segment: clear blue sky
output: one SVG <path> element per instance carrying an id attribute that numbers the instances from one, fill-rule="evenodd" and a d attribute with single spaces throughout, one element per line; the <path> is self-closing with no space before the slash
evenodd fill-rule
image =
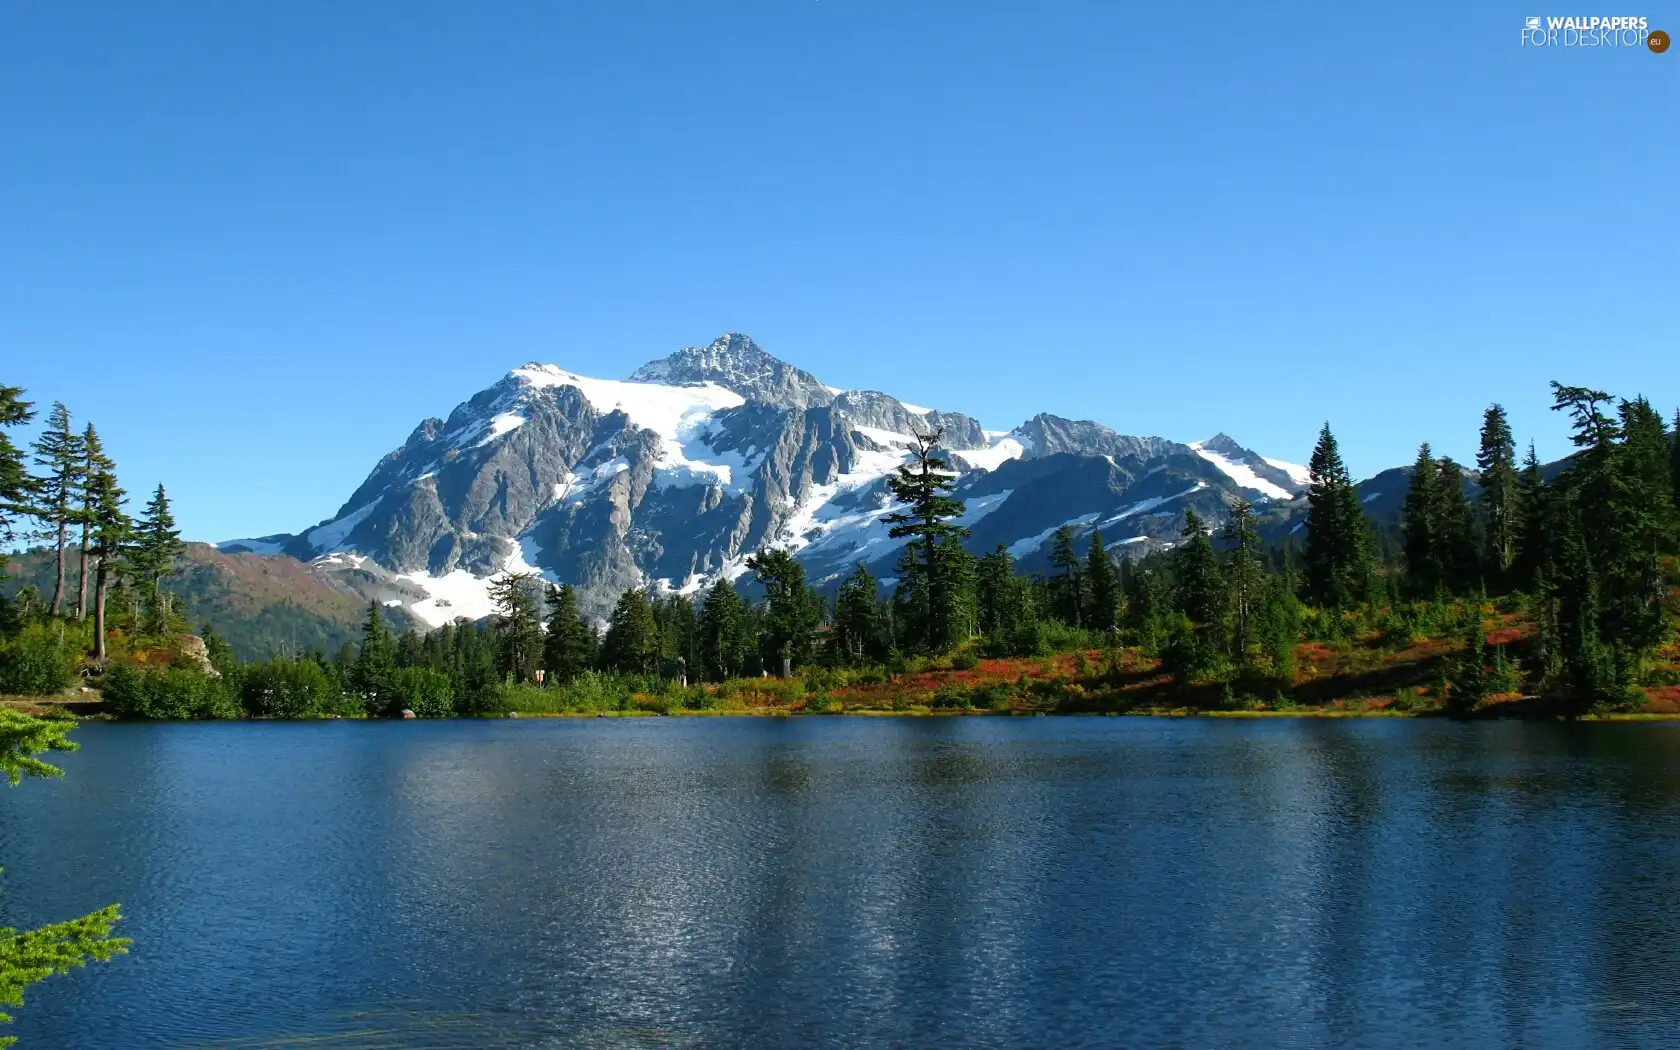
<path id="1" fill-rule="evenodd" d="M 1224 430 L 1267 455 L 1304 461 L 1319 423 L 1330 419 L 1358 476 L 1410 460 L 1420 439 L 1468 459 L 1483 405 L 1500 399 L 1548 457 L 1566 450 L 1562 421 L 1546 411 L 1548 378 L 1649 395 L 1667 412 L 1680 400 L 1680 50 L 1522 50 L 1519 29 L 1542 6 L 1408 4 L 1357 14 L 1345 5 L 1171 5 L 1166 15 L 1112 2 L 825 0 L 444 4 L 62 4 L 0 3 L 0 378 L 101 427 L 133 492 L 165 480 L 189 537 L 211 539 L 298 529 L 326 517 L 422 417 L 440 414 L 528 359 L 613 378 L 674 349 L 738 329 L 833 385 L 883 388 L 913 402 L 964 410 L 1001 429 L 1041 410 L 1188 441 Z M 1657 27 L 1680 32 L 1680 2 L 1641 9 Z"/>

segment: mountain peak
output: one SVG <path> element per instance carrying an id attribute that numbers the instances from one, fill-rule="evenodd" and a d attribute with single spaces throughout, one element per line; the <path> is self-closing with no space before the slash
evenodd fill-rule
<path id="1" fill-rule="evenodd" d="M 815 376 L 771 355 L 746 334 L 731 332 L 720 336 L 704 347 L 686 347 L 666 357 L 641 366 L 629 377 L 632 382 L 684 385 L 711 382 L 737 393 L 746 398 L 790 408 L 829 404 L 835 397 Z"/>

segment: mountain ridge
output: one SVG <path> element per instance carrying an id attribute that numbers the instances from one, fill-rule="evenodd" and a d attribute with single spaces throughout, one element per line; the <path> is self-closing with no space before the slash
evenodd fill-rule
<path id="1" fill-rule="evenodd" d="M 828 387 L 813 374 L 774 356 L 744 334 L 733 332 L 645 363 L 623 380 L 589 378 L 554 364 L 527 363 L 460 403 L 446 418 L 424 418 L 401 445 L 380 459 L 334 516 L 298 532 L 220 543 L 221 550 L 291 556 L 323 570 L 355 573 L 358 589 L 429 624 L 488 614 L 488 583 L 497 575 L 528 570 L 579 588 L 585 611 L 602 616 L 625 588 L 644 586 L 692 593 L 713 580 L 738 578 L 750 553 L 775 545 L 790 548 L 820 585 L 862 563 L 886 577 L 903 543 L 888 537 L 879 519 L 894 508 L 884 480 L 907 456 L 916 434 L 936 433 L 957 475 L 956 496 L 967 499 L 971 548 L 1009 547 L 1030 569 L 1058 526 L 1125 531 L 1111 546 L 1139 553 L 1174 544 L 1185 508 L 1217 524 L 1233 497 L 1281 504 L 1301 493 L 1303 467 L 1255 453 L 1223 433 L 1197 443 L 1123 434 L 1104 424 L 1039 412 L 1007 431 L 990 431 L 964 412 L 911 405 L 885 392 Z"/>

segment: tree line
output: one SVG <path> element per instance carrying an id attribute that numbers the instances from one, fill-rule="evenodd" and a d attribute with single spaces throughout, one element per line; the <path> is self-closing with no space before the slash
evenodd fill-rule
<path id="1" fill-rule="evenodd" d="M 906 463 L 886 479 L 894 501 L 883 521 L 903 546 L 889 587 L 861 564 L 830 588 L 814 587 L 790 549 L 764 549 L 695 595 L 635 587 L 622 593 L 604 625 L 582 614 L 577 592 L 525 573 L 493 581 L 494 615 L 479 624 L 460 620 L 424 633 L 392 633 L 377 602 L 370 604 L 361 642 L 335 654 L 241 665 L 211 630 L 202 632 L 220 684 L 198 686 L 191 667 L 149 670 L 120 664 L 105 679 L 106 702 L 127 713 L 185 717 L 195 712 L 265 716 L 474 714 L 505 708 L 508 689 L 598 688 L 605 677 L 627 689 L 806 674 L 815 669 L 880 669 L 888 675 L 930 657 L 1029 657 L 1078 648 L 1153 661 L 1183 684 L 1219 684 L 1229 696 L 1284 697 L 1295 683 L 1300 643 L 1450 636 L 1464 648 L 1440 689 L 1455 711 L 1469 712 L 1491 693 L 1520 688 L 1547 696 L 1566 714 L 1632 704 L 1674 626 L 1668 595 L 1680 533 L 1680 416 L 1672 429 L 1644 398 L 1619 400 L 1601 391 L 1553 384 L 1554 409 L 1567 418 L 1577 452 L 1548 476 L 1530 445 L 1521 464 L 1505 410 L 1494 404 L 1484 413 L 1474 471 L 1421 445 L 1397 527 L 1380 525 L 1367 514 L 1327 423 L 1314 446 L 1300 528 L 1277 543 L 1260 538 L 1278 508 L 1233 498 L 1218 529 L 1186 509 L 1177 541 L 1143 557 L 1121 556 L 1128 546 L 1064 526 L 1049 540 L 1049 572 L 1023 575 L 1006 547 L 973 554 L 938 432 L 919 436 Z M 101 547 L 96 516 L 84 544 L 77 534 L 102 488 L 87 432 L 71 439 L 67 415 L 56 407 L 34 451 L 45 472 L 27 482 L 28 509 L 81 581 L 86 557 L 132 581 L 139 629 L 168 627 L 166 577 L 174 534 L 162 490 L 115 547 Z M 1527 615 L 1538 637 L 1520 658 L 1485 642 L 1486 612 L 1494 602 Z M 58 587 L 68 617 L 68 581 Z"/>

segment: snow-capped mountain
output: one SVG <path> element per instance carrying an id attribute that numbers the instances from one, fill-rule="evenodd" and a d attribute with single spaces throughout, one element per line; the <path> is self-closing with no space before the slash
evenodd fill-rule
<path id="1" fill-rule="evenodd" d="M 903 542 L 889 538 L 880 517 L 894 509 L 884 479 L 906 459 L 915 434 L 941 431 L 976 552 L 1004 545 L 1030 569 L 1045 561 L 1047 539 L 1065 523 L 1083 538 L 1099 528 L 1112 550 L 1140 552 L 1176 541 L 1185 508 L 1219 522 L 1231 497 L 1285 502 L 1303 491 L 1304 468 L 1255 454 L 1224 435 L 1193 443 L 1123 435 L 1101 424 L 1040 414 L 1007 431 L 988 431 L 967 414 L 911 406 L 886 393 L 835 389 L 734 333 L 644 365 L 627 380 L 594 379 L 551 364 L 527 364 L 457 407 L 446 419 L 428 419 L 381 461 L 332 518 L 300 533 L 226 542 L 222 549 L 288 555 L 347 573 L 361 591 L 430 624 L 489 613 L 488 584 L 497 574 L 528 570 L 578 587 L 589 611 L 603 615 L 623 589 L 639 585 L 692 592 L 718 578 L 739 576 L 750 553 L 777 544 L 794 550 L 816 582 L 833 580 L 861 561 L 888 578 Z"/>

